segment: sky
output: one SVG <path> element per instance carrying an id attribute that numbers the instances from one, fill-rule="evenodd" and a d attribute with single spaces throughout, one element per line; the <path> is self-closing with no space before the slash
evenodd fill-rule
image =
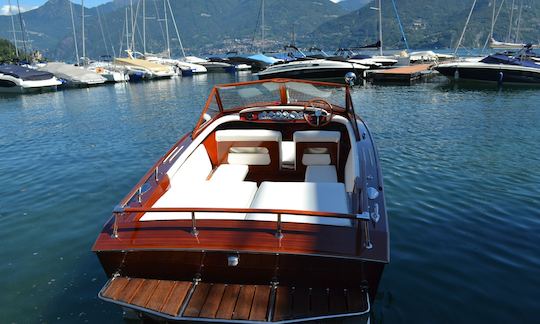
<path id="1" fill-rule="evenodd" d="M 38 7 L 45 3 L 48 0 L 19 0 L 22 12 L 30 10 Z M 84 0 L 85 7 L 94 7 L 103 3 L 109 2 L 112 0 Z M 5 15 L 9 14 L 9 9 L 8 0 L 0 0 L 0 15 Z M 10 0 L 12 7 L 12 12 L 17 14 L 17 0 Z M 81 0 L 71 0 L 75 3 L 80 3 Z"/>
<path id="2" fill-rule="evenodd" d="M 30 10 L 38 7 L 45 3 L 48 0 L 19 0 L 22 12 Z M 112 1 L 113 0 L 84 0 L 85 7 L 94 7 L 101 4 Z M 9 14 L 8 0 L 0 0 L 0 15 L 5 15 Z M 12 7 L 12 13 L 18 13 L 16 6 L 18 0 L 10 0 Z M 75 3 L 80 3 L 82 0 L 71 0 Z M 329 0 L 333 2 L 338 2 L 343 0 Z"/>

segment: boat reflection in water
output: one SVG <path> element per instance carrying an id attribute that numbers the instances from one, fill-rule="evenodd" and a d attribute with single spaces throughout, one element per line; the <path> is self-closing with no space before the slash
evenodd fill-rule
<path id="1" fill-rule="evenodd" d="M 144 316 L 164 320 L 248 323 L 277 322 L 284 323 L 333 318 L 355 317 L 359 321 L 367 321 L 385 264 L 389 263 L 389 239 L 382 178 L 377 152 L 370 132 L 355 111 L 348 87 L 344 85 L 284 79 L 273 79 L 215 86 L 192 133 L 186 134 L 156 163 L 117 207 L 99 235 L 93 247 L 109 279 L 100 292 L 99 297 Z"/>

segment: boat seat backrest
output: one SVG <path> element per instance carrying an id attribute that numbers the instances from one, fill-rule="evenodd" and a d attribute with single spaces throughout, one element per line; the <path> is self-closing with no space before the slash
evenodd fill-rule
<path id="1" fill-rule="evenodd" d="M 308 130 L 310 131 L 298 131 L 293 134 L 293 141 L 295 142 L 296 150 L 296 170 L 305 170 L 306 166 L 313 165 L 338 165 L 339 144 L 341 135 L 339 131 L 335 131 Z"/>
<path id="2" fill-rule="evenodd" d="M 252 166 L 277 170 L 280 166 L 281 153 L 280 146 L 282 139 L 281 132 L 277 131 L 260 129 L 228 129 L 226 130 L 220 130 L 215 132 L 215 138 L 217 145 L 217 158 L 218 164 L 236 164 Z"/>

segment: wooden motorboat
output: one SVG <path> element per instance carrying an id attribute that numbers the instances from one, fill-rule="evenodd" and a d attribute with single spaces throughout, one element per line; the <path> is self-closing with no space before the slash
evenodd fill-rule
<path id="1" fill-rule="evenodd" d="M 385 264 L 389 263 L 389 236 L 382 177 L 376 148 L 368 128 L 355 111 L 348 86 L 337 84 L 284 79 L 273 79 L 215 86 L 193 131 L 185 135 L 155 164 L 118 205 L 100 233 L 93 247 L 109 280 L 99 293 L 99 298 L 146 317 L 168 321 L 194 321 L 232 323 L 288 323 L 347 317 L 367 320 Z"/>

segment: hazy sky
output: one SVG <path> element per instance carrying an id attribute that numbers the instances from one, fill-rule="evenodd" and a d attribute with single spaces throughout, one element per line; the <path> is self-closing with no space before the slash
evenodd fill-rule
<path id="1" fill-rule="evenodd" d="M 20 5 L 21 7 L 21 11 L 26 11 L 40 6 L 48 0 L 19 0 Z M 85 7 L 93 7 L 101 4 L 112 0 L 84 0 Z M 5 15 L 9 13 L 8 0 L 0 0 L 0 15 Z M 16 5 L 18 0 L 10 0 L 12 7 L 12 12 L 17 13 Z M 72 2 L 81 4 L 81 0 L 72 0 Z M 329 1 L 338 2 L 343 0 L 331 0 Z M 199 0 L 202 1 L 204 0 Z"/>
<path id="2" fill-rule="evenodd" d="M 48 0 L 19 0 L 20 5 L 21 7 L 21 11 L 26 11 L 40 6 Z M 17 0 L 5 0 L 0 0 L 0 15 L 5 15 L 9 13 L 9 8 L 8 3 L 11 1 L 12 8 L 12 12 L 15 13 L 17 12 L 16 4 L 17 6 Z M 111 1 L 112 0 L 84 0 L 85 7 L 93 7 L 103 3 Z M 72 0 L 72 2 L 80 4 L 81 0 Z"/>

